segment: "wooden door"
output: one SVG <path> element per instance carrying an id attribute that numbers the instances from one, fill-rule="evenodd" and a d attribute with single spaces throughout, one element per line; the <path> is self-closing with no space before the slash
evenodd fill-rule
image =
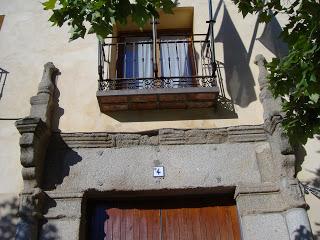
<path id="1" fill-rule="evenodd" d="M 197 199 L 191 198 L 189 199 L 164 199 L 160 201 L 153 200 L 143 201 L 118 201 L 105 204 L 101 203 L 94 206 L 91 215 L 91 220 L 89 232 L 89 239 L 96 240 L 235 240 L 240 239 L 239 224 L 235 204 L 231 201 L 219 198 L 220 199 L 205 198 Z"/>

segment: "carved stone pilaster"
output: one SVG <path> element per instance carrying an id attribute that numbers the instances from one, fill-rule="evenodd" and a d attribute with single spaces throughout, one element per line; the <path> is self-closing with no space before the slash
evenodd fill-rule
<path id="1" fill-rule="evenodd" d="M 43 175 L 44 161 L 51 133 L 51 121 L 53 113 L 53 97 L 55 85 L 54 80 L 58 70 L 51 62 L 44 65 L 43 76 L 38 88 L 38 92 L 36 96 L 31 97 L 31 108 L 29 116 L 16 122 L 16 126 L 21 135 L 19 143 L 21 151 L 20 160 L 23 167 L 22 171 L 22 175 L 24 183 L 24 189 L 20 196 L 20 205 L 19 209 L 20 221 L 17 228 L 16 239 L 38 239 L 38 230 L 39 220 L 41 217 L 43 202 L 45 194 L 41 191 L 41 184 Z"/>

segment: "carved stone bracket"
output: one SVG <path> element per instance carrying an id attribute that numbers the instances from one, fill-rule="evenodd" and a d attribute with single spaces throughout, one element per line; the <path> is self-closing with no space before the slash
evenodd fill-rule
<path id="1" fill-rule="evenodd" d="M 22 175 L 24 183 L 24 189 L 20 196 L 20 205 L 19 209 L 20 219 L 17 230 L 16 239 L 38 239 L 38 227 L 41 216 L 44 197 L 45 195 L 41 189 L 41 184 L 43 172 L 44 162 L 46 152 L 51 134 L 51 121 L 53 113 L 53 97 L 55 86 L 54 81 L 56 76 L 59 71 L 51 62 L 44 65 L 43 75 L 38 90 L 37 95 L 32 97 L 30 101 L 31 105 L 30 115 L 27 117 L 16 122 L 16 126 L 21 135 L 19 143 L 21 151 L 20 160 L 23 167 L 22 171 Z"/>

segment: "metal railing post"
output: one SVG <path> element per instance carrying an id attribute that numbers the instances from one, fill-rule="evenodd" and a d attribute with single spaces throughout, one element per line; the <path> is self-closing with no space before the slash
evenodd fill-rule
<path id="1" fill-rule="evenodd" d="M 212 70 L 212 76 L 215 77 L 216 77 L 216 72 L 217 68 L 215 56 L 214 39 L 214 26 L 215 20 L 213 19 L 213 15 L 212 0 L 208 0 L 209 8 L 209 21 L 206 21 L 209 23 L 210 39 L 211 58 Z"/>
<path id="2" fill-rule="evenodd" d="M 157 78 L 158 78 L 158 74 L 157 57 L 157 50 L 156 46 L 157 48 L 156 42 L 157 44 L 157 29 L 156 27 L 157 21 L 153 16 L 152 18 L 152 25 L 153 41 L 153 65 L 154 77 Z"/>
<path id="3" fill-rule="evenodd" d="M 104 65 L 103 55 L 102 50 L 103 52 L 103 46 L 100 40 L 98 42 L 98 70 L 99 80 L 102 81 L 103 81 L 103 63 Z"/>

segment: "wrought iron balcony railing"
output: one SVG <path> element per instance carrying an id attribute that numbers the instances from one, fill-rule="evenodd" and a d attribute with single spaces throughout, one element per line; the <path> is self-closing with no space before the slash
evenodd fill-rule
<path id="1" fill-rule="evenodd" d="M 99 85 L 97 95 L 100 108 L 102 112 L 125 110 L 154 109 L 179 108 L 179 109 L 190 108 L 206 108 L 215 106 L 219 92 L 217 84 L 217 75 L 219 86 L 222 83 L 214 54 L 213 27 L 214 21 L 210 20 L 207 34 L 166 34 L 158 33 L 156 29 L 156 22 L 153 18 L 152 24 L 153 28 L 151 33 L 143 35 L 139 34 L 133 35 L 127 34 L 123 34 L 118 37 L 112 37 L 108 38 L 103 42 L 99 42 L 99 63 L 98 67 L 99 75 Z"/>
<path id="2" fill-rule="evenodd" d="M 216 87 L 215 63 L 212 62 L 212 53 L 209 40 L 206 34 L 197 34 L 193 35 L 161 35 L 154 43 L 151 37 L 143 36 L 144 37 L 128 36 L 121 38 L 108 38 L 106 43 L 99 44 L 99 91 L 134 89 L 176 88 L 197 87 Z"/>

